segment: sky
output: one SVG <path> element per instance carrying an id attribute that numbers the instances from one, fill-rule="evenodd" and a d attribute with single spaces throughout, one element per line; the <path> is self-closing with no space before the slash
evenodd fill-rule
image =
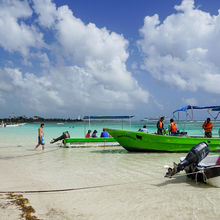
<path id="1" fill-rule="evenodd" d="M 0 117 L 8 117 L 13 114 L 18 116 L 23 115 L 32 116 L 73 118 L 86 115 L 134 115 L 139 119 L 149 116 L 153 117 L 161 115 L 171 116 L 174 110 L 185 105 L 220 105 L 220 83 L 220 17 L 219 13 L 220 5 L 220 0 L 123 0 L 49 0 L 0 0 Z"/>

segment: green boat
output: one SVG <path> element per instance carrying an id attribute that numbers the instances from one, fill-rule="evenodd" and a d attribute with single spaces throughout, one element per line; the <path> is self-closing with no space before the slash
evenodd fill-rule
<path id="1" fill-rule="evenodd" d="M 52 144 L 57 142 L 58 141 L 62 141 L 63 145 L 60 146 L 67 147 L 89 147 L 108 146 L 119 146 L 119 144 L 114 138 L 110 137 L 106 137 L 88 138 L 70 138 L 70 135 L 68 131 L 65 131 L 60 137 L 53 139 L 52 139 L 50 143 Z M 133 115 L 127 116 L 123 116 L 125 115 L 121 116 L 84 116 L 83 120 L 89 122 L 89 128 L 90 126 L 90 121 L 93 120 L 118 120 L 118 119 L 122 120 L 129 119 L 133 118 L 134 117 Z M 130 119 L 130 124 L 131 124 L 131 120 Z"/>
<path id="2" fill-rule="evenodd" d="M 113 138 L 67 138 L 65 139 L 64 140 L 64 147 L 89 147 L 106 146 L 116 146 L 120 144 Z"/>
<path id="3" fill-rule="evenodd" d="M 210 149 L 210 151 L 220 151 L 220 138 L 206 138 L 200 137 L 180 136 L 176 136 L 160 135 L 141 132 L 134 131 L 130 131 L 115 129 L 108 129 L 109 128 L 106 129 L 117 142 L 128 151 L 135 152 L 151 152 L 155 151 L 166 152 L 187 152 L 195 145 L 201 142 L 205 142 L 209 145 Z"/>

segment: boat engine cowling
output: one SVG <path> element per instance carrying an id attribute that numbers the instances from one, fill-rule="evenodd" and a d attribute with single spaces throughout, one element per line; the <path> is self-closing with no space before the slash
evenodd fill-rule
<path id="1" fill-rule="evenodd" d="M 201 161 L 208 155 L 209 151 L 209 147 L 207 143 L 205 142 L 201 142 L 193 147 L 188 153 L 186 157 L 183 161 L 178 164 L 177 168 L 177 172 L 181 171 L 182 170 L 187 166 L 191 165 L 192 164 L 199 165 L 197 164 Z"/>
<path id="2" fill-rule="evenodd" d="M 188 153 L 184 160 L 177 164 L 174 163 L 174 168 L 169 168 L 167 173 L 166 173 L 165 177 L 170 177 L 181 171 L 185 169 L 185 167 L 192 165 L 196 166 L 197 165 L 198 165 L 200 161 L 201 161 L 208 155 L 209 151 L 209 147 L 207 143 L 205 142 L 201 142 L 193 147 Z"/>
<path id="3" fill-rule="evenodd" d="M 50 142 L 51 144 L 61 140 L 63 140 L 67 138 L 70 138 L 69 132 L 68 131 L 64 131 L 66 132 L 62 132 L 64 133 L 59 137 L 55 139 L 54 139 Z"/>

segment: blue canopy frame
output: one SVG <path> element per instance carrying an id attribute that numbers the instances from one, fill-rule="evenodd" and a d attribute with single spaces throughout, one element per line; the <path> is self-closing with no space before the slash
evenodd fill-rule
<path id="1" fill-rule="evenodd" d="M 178 109 L 173 112 L 173 116 L 177 111 L 178 113 L 178 121 L 179 119 L 179 112 L 182 111 L 186 112 L 186 116 L 189 116 L 189 112 L 188 114 L 187 110 L 191 110 L 192 114 L 191 118 L 193 121 L 193 110 L 195 109 L 200 110 L 207 109 L 209 114 L 216 120 L 218 117 L 220 113 L 220 106 L 197 106 L 187 105 L 185 106 L 184 106 Z M 209 112 L 212 111 L 218 111 L 217 115 L 215 117 Z"/>

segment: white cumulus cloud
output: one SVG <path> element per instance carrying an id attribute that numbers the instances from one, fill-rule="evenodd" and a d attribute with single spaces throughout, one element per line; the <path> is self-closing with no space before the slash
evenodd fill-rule
<path id="1" fill-rule="evenodd" d="M 36 32 L 36 35 L 43 41 L 44 32 L 45 28 L 55 37 L 47 40 L 47 44 L 43 51 L 35 42 L 35 37 L 31 43 L 25 42 L 19 43 L 14 46 L 12 42 L 8 41 L 7 51 L 19 51 L 23 54 L 28 53 L 30 47 L 35 47 L 35 51 L 30 53 L 28 57 L 38 60 L 41 71 L 34 71 L 28 72 L 21 67 L 17 66 L 7 67 L 1 67 L 0 76 L 0 92 L 10 94 L 20 100 L 20 104 L 33 111 L 56 113 L 64 113 L 78 114 L 82 112 L 103 112 L 113 113 L 119 111 L 126 112 L 133 109 L 138 105 L 148 103 L 150 94 L 140 87 L 137 81 L 126 68 L 126 62 L 129 56 L 128 49 L 129 42 L 123 36 L 111 31 L 104 27 L 99 29 L 94 23 L 86 24 L 74 16 L 73 12 L 66 6 L 57 7 L 51 0 L 33 0 L 33 12 L 31 9 L 28 1 L 21 1 L 20 3 L 26 10 L 26 14 L 14 16 L 10 13 L 6 20 L 12 18 L 14 22 L 8 25 L 12 28 L 15 24 L 19 30 L 23 27 L 27 30 L 33 30 L 28 33 L 33 35 L 36 25 L 41 32 Z M 22 27 L 17 19 L 27 17 L 31 20 L 34 13 L 35 17 L 35 25 L 28 26 L 24 21 Z M 3 4 L 10 12 L 14 1 L 4 1 Z"/>
<path id="2" fill-rule="evenodd" d="M 39 16 L 38 18 L 39 24 L 48 28 L 50 28 L 54 23 L 56 19 L 56 5 L 50 0 L 33 0 L 34 4 L 33 7 L 35 10 L 35 11 Z"/>
<path id="3" fill-rule="evenodd" d="M 146 102 L 148 100 L 141 100 L 148 95 L 144 90 L 138 88 L 133 91 L 124 90 L 120 89 L 116 90 L 105 88 L 105 85 L 97 82 L 90 74 L 80 67 L 74 66 L 70 66 L 68 67 L 62 67 L 51 69 L 50 72 L 39 77 L 31 73 L 23 73 L 18 69 L 6 68 L 1 71 L 0 78 L 1 82 L 4 82 L 5 87 L 0 87 L 0 91 L 5 92 L 11 92 L 16 97 L 20 98 L 24 104 L 33 110 L 36 110 L 40 112 L 47 112 L 49 109 L 52 113 L 61 112 L 68 112 L 75 111 L 79 112 L 83 111 L 88 112 L 88 109 L 97 110 L 97 109 L 102 110 L 109 111 L 109 109 L 120 110 L 121 108 L 132 109 L 135 103 Z"/>
<path id="4" fill-rule="evenodd" d="M 199 89 L 205 90 L 206 92 L 220 94 L 220 64 L 219 62 L 220 56 L 219 52 L 220 48 L 219 40 L 220 36 L 220 15 L 212 15 L 199 9 L 194 7 L 194 0 L 183 0 L 181 4 L 175 7 L 177 12 L 168 16 L 163 22 L 160 21 L 158 15 L 144 17 L 144 26 L 140 29 L 141 39 L 137 42 L 144 55 L 144 61 L 141 67 L 151 73 L 153 77 L 180 89 L 185 90 L 197 91 Z"/>
<path id="5" fill-rule="evenodd" d="M 182 98 L 183 103 L 187 105 L 197 105 L 198 104 L 197 100 L 193 97 L 191 98 Z"/>
<path id="6" fill-rule="evenodd" d="M 29 5 L 27 1 L 18 1 L 4 0 L 0 2 L 0 44 L 6 51 L 13 52 L 20 52 L 22 55 L 27 56 L 31 47 L 35 48 L 39 48 L 44 45 L 43 40 L 43 34 L 38 31 L 34 25 L 27 25 L 24 21 L 32 16 L 32 10 Z"/>

